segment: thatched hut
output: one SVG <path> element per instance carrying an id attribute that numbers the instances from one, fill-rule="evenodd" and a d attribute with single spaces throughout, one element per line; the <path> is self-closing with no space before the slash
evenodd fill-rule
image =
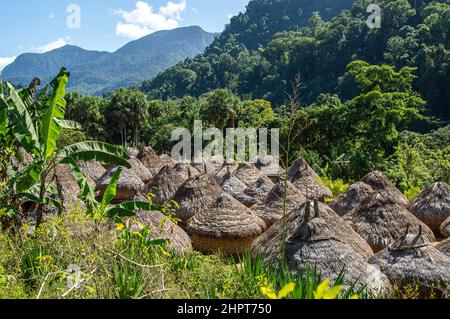
<path id="1" fill-rule="evenodd" d="M 244 193 L 250 200 L 248 204 L 250 206 L 263 202 L 269 193 L 275 186 L 275 185 L 270 178 L 264 175 L 263 175 L 252 185 L 248 186 L 244 192 Z"/>
<path id="2" fill-rule="evenodd" d="M 288 170 L 288 178 L 302 193 L 306 198 L 312 200 L 316 199 L 324 202 L 326 198 L 332 198 L 333 195 L 329 188 L 321 182 L 320 178 L 303 158 L 299 158 Z"/>
<path id="3" fill-rule="evenodd" d="M 434 247 L 427 237 L 421 225 L 413 227 L 405 227 L 404 234 L 389 246 L 370 259 L 369 263 L 379 266 L 382 272 L 388 276 L 392 283 L 402 287 L 417 283 L 422 296 L 428 296 L 432 291 L 440 295 L 445 291 L 449 292 L 450 276 L 450 258 Z"/>
<path id="4" fill-rule="evenodd" d="M 262 201 L 251 207 L 251 208 L 266 224 L 269 227 L 275 223 L 283 217 L 284 211 L 287 215 L 292 210 L 296 208 L 302 203 L 306 202 L 306 198 L 302 194 L 293 184 L 288 181 L 280 181 L 273 186 L 273 187 Z M 286 197 L 286 204 L 284 200 Z M 287 188 L 285 185 L 286 182 Z"/>
<path id="5" fill-rule="evenodd" d="M 265 155 L 257 158 L 256 163 L 256 167 L 266 176 L 270 178 L 273 183 L 277 183 L 280 179 L 281 177 L 285 175 L 285 171 L 280 167 L 279 162 L 279 158 L 269 155 Z"/>
<path id="6" fill-rule="evenodd" d="M 130 164 L 130 168 L 144 183 L 148 183 L 153 177 L 152 173 L 151 173 L 141 161 L 136 158 L 132 158 L 127 162 Z"/>
<path id="7" fill-rule="evenodd" d="M 285 250 L 285 262 L 292 272 L 304 272 L 308 266 L 316 268 L 323 278 L 328 278 L 332 281 L 336 280 L 341 271 L 345 271 L 344 285 L 346 288 L 356 282 L 356 287 L 367 285 L 367 288 L 378 292 L 385 292 L 390 286 L 389 280 L 380 272 L 378 268 L 368 264 L 367 260 L 373 253 L 361 237 L 354 232 L 343 220 L 327 206 L 317 201 L 313 204 L 308 201 L 289 214 L 285 224 L 286 245 Z M 281 262 L 281 254 L 283 239 L 282 220 L 274 225 L 256 241 L 252 249 L 252 256 L 262 255 L 266 264 L 279 266 Z"/>
<path id="8" fill-rule="evenodd" d="M 167 241 L 166 247 L 173 250 L 179 254 L 184 255 L 192 250 L 191 240 L 184 230 L 177 225 L 165 215 L 159 212 L 145 212 L 138 212 L 134 218 L 127 220 L 126 225 L 132 230 L 140 231 L 144 226 L 150 228 L 150 233 L 148 237 L 148 240 L 162 239 Z"/>
<path id="9" fill-rule="evenodd" d="M 190 163 L 184 162 L 177 162 L 173 167 L 174 170 L 183 177 L 184 181 L 186 181 L 199 175 L 200 175 L 200 172 L 189 164 Z"/>
<path id="10" fill-rule="evenodd" d="M 234 176 L 235 176 L 244 183 L 248 186 L 250 186 L 250 187 L 256 183 L 260 177 L 264 176 L 263 175 L 261 171 L 257 169 L 255 165 L 250 163 L 243 163 L 238 166 L 238 169 L 234 172 Z"/>
<path id="11" fill-rule="evenodd" d="M 32 157 L 23 147 L 19 147 L 16 156 L 12 156 L 11 161 L 12 166 L 17 170 L 20 171 L 27 167 L 29 165 L 33 162 L 33 158 Z"/>
<path id="12" fill-rule="evenodd" d="M 422 221 L 434 231 L 438 232 L 441 225 L 446 219 L 450 217 L 450 186 L 443 182 L 437 182 L 428 186 L 412 201 L 408 207 L 409 211 Z"/>
<path id="13" fill-rule="evenodd" d="M 349 213 L 343 217 L 363 239 L 364 237 L 375 253 L 387 247 L 403 235 L 408 224 L 416 228 L 423 225 L 424 235 L 431 241 L 435 240 L 433 233 L 427 226 L 407 210 L 404 206 L 400 205 L 396 199 L 391 197 L 391 194 L 384 192 L 375 192 L 367 197 Z"/>
<path id="14" fill-rule="evenodd" d="M 157 176 L 152 179 L 145 187 L 145 193 L 151 193 L 155 196 L 153 199 L 155 203 L 160 204 L 166 203 L 167 201 L 171 200 L 177 191 L 186 181 L 184 177 L 180 174 L 173 168 L 169 166 L 163 167 Z"/>
<path id="15" fill-rule="evenodd" d="M 78 166 L 85 176 L 91 179 L 96 183 L 103 175 L 106 171 L 106 170 L 99 162 L 92 160 L 93 161 L 82 162 L 78 163 Z"/>
<path id="16" fill-rule="evenodd" d="M 137 157 L 140 161 L 147 169 L 150 173 L 151 173 L 152 177 L 156 176 L 163 167 L 165 166 L 163 162 L 156 153 L 151 147 L 145 147 L 138 155 Z"/>
<path id="17" fill-rule="evenodd" d="M 373 171 L 363 177 L 361 181 L 367 184 L 372 187 L 374 191 L 384 191 L 387 193 L 389 193 L 391 198 L 396 200 L 400 204 L 406 207 L 409 203 L 409 202 L 402 192 L 396 188 L 383 172 L 379 171 Z"/>
<path id="18" fill-rule="evenodd" d="M 215 174 L 216 172 L 216 168 L 203 159 L 202 161 L 195 161 L 190 165 L 195 169 L 201 174 Z"/>
<path id="19" fill-rule="evenodd" d="M 448 238 L 438 243 L 436 246 L 437 249 L 446 255 L 450 257 L 450 238 Z"/>
<path id="20" fill-rule="evenodd" d="M 208 253 L 221 251 L 225 253 L 238 254 L 246 252 L 251 246 L 254 240 L 265 230 L 266 226 L 263 221 L 254 214 L 242 204 L 230 195 L 224 193 L 216 199 L 212 206 L 197 213 L 193 218 L 189 220 L 186 230 L 190 234 L 194 248 L 200 251 Z"/>
<path id="21" fill-rule="evenodd" d="M 159 156 L 164 166 L 174 166 L 175 164 L 175 162 L 170 156 L 166 154 L 163 154 Z"/>
<path id="22" fill-rule="evenodd" d="M 234 163 L 224 163 L 222 167 L 217 171 L 215 175 L 217 180 L 219 181 L 228 173 L 233 173 L 238 169 L 238 165 L 233 162 Z"/>
<path id="23" fill-rule="evenodd" d="M 224 192 L 213 176 L 209 174 L 203 174 L 188 180 L 179 188 L 173 199 L 179 204 L 179 208 L 176 211 L 177 216 L 184 222 L 188 221 L 191 218 L 197 213 L 207 209 L 213 205 L 218 197 Z"/>
<path id="24" fill-rule="evenodd" d="M 117 194 L 115 200 L 120 201 L 132 199 L 137 194 L 144 190 L 145 185 L 141 179 L 135 174 L 133 170 L 127 168 L 123 168 L 117 185 Z M 106 171 L 104 175 L 100 178 L 97 184 L 97 190 L 100 196 L 102 196 L 118 167 L 113 167 Z"/>
<path id="25" fill-rule="evenodd" d="M 234 175 L 231 171 L 228 171 L 218 182 L 224 191 L 231 195 L 242 203 L 248 207 L 252 205 L 252 198 L 248 197 L 245 192 L 248 186 L 236 177 Z"/>
<path id="26" fill-rule="evenodd" d="M 450 217 L 449 217 L 441 224 L 440 229 L 440 231 L 441 235 L 445 237 L 445 238 L 450 237 Z"/>
<path id="27" fill-rule="evenodd" d="M 80 189 L 78 184 L 72 173 L 69 164 L 58 164 L 55 168 L 54 172 L 49 176 L 49 180 L 54 181 L 57 187 L 58 192 L 61 197 L 63 206 L 66 208 L 72 205 L 77 205 L 81 204 L 81 200 L 79 199 L 80 193 Z M 89 178 L 87 178 L 89 184 L 96 184 Z"/>
<path id="28" fill-rule="evenodd" d="M 140 150 L 135 147 L 127 147 L 126 150 L 127 155 L 131 158 L 137 158 L 137 155 L 138 157 Z"/>
<path id="29" fill-rule="evenodd" d="M 367 184 L 362 182 L 359 182 L 352 185 L 345 191 L 341 194 L 329 205 L 338 215 L 343 216 L 349 212 L 359 204 L 366 197 L 374 192 L 373 188 Z"/>

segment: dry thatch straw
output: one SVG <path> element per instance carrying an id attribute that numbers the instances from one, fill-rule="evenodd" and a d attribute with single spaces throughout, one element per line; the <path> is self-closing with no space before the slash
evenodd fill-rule
<path id="1" fill-rule="evenodd" d="M 256 165 L 256 166 L 263 174 L 271 179 L 273 183 L 277 183 L 279 181 L 280 177 L 284 176 L 285 173 L 283 169 L 279 166 L 279 158 L 269 155 L 265 155 L 257 158 Z"/>
<path id="2" fill-rule="evenodd" d="M 450 257 L 450 238 L 447 238 L 436 245 L 436 248 L 440 251 L 446 255 Z"/>
<path id="3" fill-rule="evenodd" d="M 198 161 L 193 162 L 191 166 L 197 170 L 200 174 L 215 174 L 216 172 L 216 168 L 203 159 L 204 160 L 196 162 Z"/>
<path id="4" fill-rule="evenodd" d="M 139 149 L 138 149 L 134 147 L 127 147 L 126 152 L 128 156 L 132 158 L 136 158 L 139 154 Z"/>
<path id="5" fill-rule="evenodd" d="M 224 163 L 222 167 L 219 169 L 215 175 L 217 180 L 220 181 L 226 174 L 230 172 L 233 173 L 238 169 L 238 165 L 233 162 L 234 163 Z"/>
<path id="6" fill-rule="evenodd" d="M 367 184 L 362 182 L 358 182 L 358 183 L 351 185 L 346 191 L 341 194 L 329 205 L 338 215 L 343 216 L 349 212 L 354 208 L 365 198 L 369 195 L 375 191 Z"/>
<path id="7" fill-rule="evenodd" d="M 284 210 L 284 201 L 286 190 L 285 181 L 280 181 L 273 186 L 273 187 L 262 201 L 251 207 L 251 208 L 266 224 L 269 227 L 282 218 L 284 211 L 288 214 L 292 210 L 296 208 L 302 203 L 306 202 L 306 198 L 302 194 L 293 184 L 288 181 L 287 182 L 286 210 Z"/>
<path id="8" fill-rule="evenodd" d="M 155 204 L 162 204 L 167 202 L 171 200 L 177 191 L 186 181 L 182 175 L 178 173 L 175 169 L 169 166 L 165 166 L 159 173 L 150 183 L 146 185 L 145 190 L 146 193 L 151 193 L 155 195 L 154 200 Z"/>
<path id="9" fill-rule="evenodd" d="M 408 224 L 416 228 L 422 225 L 424 230 L 424 235 L 431 241 L 435 240 L 433 233 L 429 228 L 412 214 L 388 193 L 384 192 L 375 192 L 367 197 L 349 213 L 343 217 L 363 239 L 364 238 L 375 252 L 382 250 L 394 242 L 403 235 Z"/>
<path id="10" fill-rule="evenodd" d="M 184 181 L 188 181 L 187 180 L 197 176 L 200 175 L 200 172 L 190 165 L 189 163 L 185 162 L 177 162 L 173 167 L 175 171 L 176 171 L 183 177 Z"/>
<path id="11" fill-rule="evenodd" d="M 366 175 L 361 181 L 367 184 L 372 187 L 374 191 L 384 191 L 390 194 L 391 198 L 396 200 L 400 204 L 406 207 L 409 203 L 409 202 L 402 192 L 396 188 L 383 172 L 379 171 L 373 171 Z"/>
<path id="12" fill-rule="evenodd" d="M 440 232 L 445 238 L 450 237 L 450 217 L 448 217 L 442 224 L 440 227 Z"/>
<path id="13" fill-rule="evenodd" d="M 167 248 L 172 249 L 179 254 L 184 255 L 192 250 L 191 240 L 184 230 L 177 225 L 169 218 L 160 212 L 153 211 L 151 212 L 145 211 L 137 213 L 135 217 L 126 221 L 127 227 L 134 231 L 138 231 L 142 230 L 143 226 L 150 228 L 151 231 L 148 240 L 162 239 L 168 241 Z"/>
<path id="14" fill-rule="evenodd" d="M 152 177 L 156 176 L 159 172 L 165 165 L 164 164 L 154 150 L 150 147 L 145 147 L 138 155 L 137 157 L 141 162 L 148 170 L 151 173 Z"/>
<path id="15" fill-rule="evenodd" d="M 95 183 L 101 178 L 106 171 L 106 170 L 99 162 L 92 160 L 94 161 L 82 162 L 78 163 L 78 166 L 85 176 L 92 179 Z"/>
<path id="16" fill-rule="evenodd" d="M 250 163 L 242 163 L 234 173 L 235 176 L 244 183 L 248 186 L 250 186 L 250 187 L 256 183 L 260 177 L 264 176 L 263 175 L 261 171 L 257 169 L 255 165 Z"/>
<path id="17" fill-rule="evenodd" d="M 408 227 L 404 230 L 404 234 L 388 247 L 375 255 L 369 262 L 379 266 L 383 273 L 387 275 L 393 284 L 397 284 L 401 287 L 416 283 L 419 285 L 419 291 L 422 296 L 428 296 L 432 290 L 439 295 L 448 290 L 448 286 L 450 282 L 450 258 L 435 248 L 424 234 L 423 227 L 420 226 Z M 409 230 L 415 230 L 414 234 Z"/>
<path id="18" fill-rule="evenodd" d="M 133 170 L 125 168 L 123 168 L 117 185 L 117 194 L 115 199 L 119 201 L 132 199 L 135 195 L 143 191 L 145 185 L 139 177 L 135 174 Z M 101 197 L 111 181 L 112 178 L 118 167 L 113 167 L 106 171 L 104 175 L 100 178 L 97 184 L 97 190 Z"/>
<path id="19" fill-rule="evenodd" d="M 351 229 L 340 216 L 335 213 L 327 206 L 317 201 L 313 204 L 308 201 L 288 215 L 286 223 L 286 240 L 285 261 L 287 266 L 294 272 L 304 272 L 308 266 L 315 267 L 322 277 L 334 281 L 343 269 L 346 271 L 345 276 L 344 286 L 348 287 L 357 281 L 357 286 L 367 285 L 369 289 L 384 293 L 390 286 L 389 281 L 376 267 L 367 264 L 368 257 L 372 256 L 372 252 L 364 240 Z M 274 225 L 256 241 L 252 249 L 253 256 L 259 255 L 263 256 L 266 264 L 278 266 L 281 262 L 281 253 L 283 240 L 282 235 L 282 220 Z"/>
<path id="20" fill-rule="evenodd" d="M 255 183 L 255 184 L 248 186 L 244 193 L 247 197 L 251 199 L 252 200 L 248 203 L 250 207 L 261 202 L 263 202 L 269 193 L 274 187 L 275 185 L 272 181 L 271 179 L 264 175 L 263 174 Z"/>
<path id="21" fill-rule="evenodd" d="M 288 177 L 291 182 L 298 188 L 307 199 L 317 199 L 324 202 L 326 198 L 332 198 L 333 196 L 332 192 L 320 181 L 320 178 L 303 158 L 299 158 L 288 170 Z"/>
<path id="22" fill-rule="evenodd" d="M 434 231 L 438 232 L 441 225 L 446 219 L 450 217 L 450 186 L 443 182 L 437 182 L 428 186 L 414 199 L 408 207 L 408 210 L 421 220 Z"/>
<path id="23" fill-rule="evenodd" d="M 19 171 L 23 170 L 25 168 L 33 162 L 33 158 L 32 157 L 23 147 L 19 147 L 18 150 L 18 156 L 13 156 L 11 159 L 11 163 L 13 167 Z"/>
<path id="24" fill-rule="evenodd" d="M 207 209 L 214 204 L 216 200 L 223 192 L 223 190 L 212 175 L 208 174 L 203 174 L 188 180 L 180 187 L 173 198 L 180 206 L 176 211 L 177 216 L 184 222 L 185 222 L 201 211 Z"/>
<path id="25" fill-rule="evenodd" d="M 80 189 L 77 182 L 72 173 L 69 164 L 58 164 L 55 169 L 53 173 L 49 175 L 49 180 L 55 180 L 57 188 L 62 200 L 63 206 L 67 208 L 72 205 L 77 205 L 81 203 L 81 201 L 79 198 L 80 193 Z M 88 178 L 88 183 L 95 184 L 92 180 Z"/>
<path id="26" fill-rule="evenodd" d="M 252 199 L 245 194 L 245 190 L 247 189 L 247 185 L 240 180 L 230 171 L 226 172 L 218 182 L 224 191 L 231 195 L 242 203 L 247 206 L 251 206 Z"/>
<path id="27" fill-rule="evenodd" d="M 148 183 L 153 177 L 152 173 L 148 170 L 144 164 L 136 158 L 132 158 L 127 162 L 130 164 L 130 168 L 144 183 Z"/>
<path id="28" fill-rule="evenodd" d="M 160 156 L 160 160 L 163 162 L 164 166 L 171 166 L 175 165 L 175 162 L 169 155 L 163 154 L 161 155 Z"/>
<path id="29" fill-rule="evenodd" d="M 265 230 L 266 226 L 264 222 L 238 201 L 228 194 L 225 193 L 216 199 L 212 206 L 199 212 L 188 222 L 187 231 L 191 236 L 194 248 L 207 253 L 220 251 L 226 253 L 238 254 L 243 253 L 249 249 L 256 238 Z"/>

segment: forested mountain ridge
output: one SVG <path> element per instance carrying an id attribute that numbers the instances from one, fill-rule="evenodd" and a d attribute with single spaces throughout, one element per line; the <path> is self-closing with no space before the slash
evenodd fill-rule
<path id="1" fill-rule="evenodd" d="M 367 7 L 372 1 L 356 0 L 350 10 L 343 10 L 329 22 L 324 21 L 323 13 L 311 15 L 305 28 L 299 12 L 292 8 L 297 4 L 300 11 L 305 1 L 255 0 L 250 2 L 245 13 L 233 18 L 219 38 L 201 55 L 178 64 L 161 73 L 156 77 L 142 84 L 140 89 L 154 98 L 182 97 L 188 95 L 198 96 L 218 88 L 227 88 L 245 98 L 265 98 L 276 106 L 286 102 L 285 91 L 296 74 L 300 73 L 303 79 L 302 104 L 312 104 L 321 93 L 338 93 L 343 100 L 349 100 L 358 93 L 357 87 L 348 77 L 344 77 L 347 65 L 354 60 L 364 60 L 371 64 L 387 64 L 399 69 L 406 66 L 417 68 L 414 73 L 417 77 L 413 87 L 427 102 L 427 112 L 447 122 L 450 117 L 450 94 L 449 79 L 450 67 L 449 26 L 450 6 L 447 1 L 413 0 L 378 1 L 382 11 L 382 25 L 380 29 L 371 29 L 366 25 Z M 283 26 L 283 21 L 298 21 L 298 25 L 289 25 L 285 31 L 275 28 L 272 33 L 265 30 L 269 20 L 271 26 Z M 328 1 L 314 1 L 315 6 L 327 7 Z M 242 29 L 242 34 L 237 33 L 242 25 L 254 27 Z M 345 3 L 338 2 L 345 8 Z M 297 19 L 288 18 L 296 15 Z"/>
<path id="2" fill-rule="evenodd" d="M 122 86 L 129 86 L 135 83 L 139 83 L 148 78 L 188 57 L 192 57 L 200 53 L 213 41 L 215 34 L 206 32 L 199 27 L 194 26 L 165 31 L 159 31 L 129 43 L 112 53 L 107 52 L 89 51 L 75 46 L 67 45 L 61 48 L 42 54 L 24 54 L 18 57 L 15 62 L 5 68 L 2 73 L 3 78 L 17 84 L 27 84 L 29 79 L 37 76 L 46 84 L 62 65 L 73 71 L 69 90 L 92 95 L 100 95 L 107 91 L 111 91 Z"/>

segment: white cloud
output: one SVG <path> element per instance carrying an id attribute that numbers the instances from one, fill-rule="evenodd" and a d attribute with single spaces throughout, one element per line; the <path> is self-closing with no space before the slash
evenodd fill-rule
<path id="1" fill-rule="evenodd" d="M 12 63 L 13 63 L 16 58 L 15 56 L 13 57 L 0 57 L 0 72 L 8 65 Z"/>
<path id="2" fill-rule="evenodd" d="M 131 11 L 117 10 L 113 12 L 123 18 L 125 22 L 119 22 L 116 26 L 116 34 L 121 37 L 136 39 L 160 30 L 167 30 L 176 28 L 181 20 L 181 13 L 185 11 L 187 7 L 187 0 L 183 0 L 177 4 L 171 1 L 164 6 L 159 8 L 159 12 L 155 12 L 153 8 L 149 3 L 142 1 L 137 1 L 135 5 L 135 9 Z"/>
<path id="3" fill-rule="evenodd" d="M 37 47 L 36 50 L 41 53 L 44 53 L 64 46 L 70 43 L 70 37 L 64 37 L 66 38 L 61 38 L 51 42 L 42 46 Z"/>

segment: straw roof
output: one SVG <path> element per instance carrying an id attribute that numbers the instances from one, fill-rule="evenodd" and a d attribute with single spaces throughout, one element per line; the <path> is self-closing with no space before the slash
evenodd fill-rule
<path id="1" fill-rule="evenodd" d="M 436 245 L 436 248 L 440 251 L 446 255 L 450 257 L 450 238 L 447 238 Z"/>
<path id="2" fill-rule="evenodd" d="M 72 173 L 69 164 L 58 164 L 55 169 L 53 173 L 48 177 L 55 180 L 58 189 L 58 193 L 62 196 L 62 200 L 63 206 L 67 208 L 68 206 L 73 205 L 80 204 L 81 200 L 79 199 L 80 193 L 80 189 L 77 182 Z M 94 182 L 88 178 L 88 182 L 92 184 Z"/>
<path id="3" fill-rule="evenodd" d="M 296 208 L 302 203 L 306 202 L 306 198 L 302 194 L 293 184 L 288 181 L 279 181 L 269 192 L 262 201 L 251 207 L 260 218 L 264 220 L 268 227 L 269 227 L 282 218 L 284 212 L 289 213 L 292 209 Z M 284 210 L 284 196 L 286 192 L 286 210 Z M 285 186 L 285 182 L 287 183 L 287 189 Z"/>
<path id="4" fill-rule="evenodd" d="M 293 272 L 304 272 L 308 266 L 315 267 L 322 277 L 335 281 L 343 268 L 345 271 L 344 286 L 348 287 L 357 281 L 357 286 L 367 285 L 369 289 L 379 292 L 384 292 L 390 287 L 389 280 L 380 272 L 378 268 L 368 264 L 367 260 L 372 254 L 369 246 L 346 224 L 344 220 L 324 204 L 315 201 L 315 203 L 307 202 L 288 215 L 285 232 L 286 239 L 285 262 Z M 282 220 L 274 225 L 256 241 L 252 249 L 253 256 L 261 254 L 264 258 L 266 264 L 280 265 L 282 244 Z"/>
<path id="5" fill-rule="evenodd" d="M 168 155 L 167 154 L 163 154 L 159 156 L 161 161 L 163 162 L 164 166 L 168 166 L 167 165 L 171 166 L 175 165 L 175 161 Z"/>
<path id="6" fill-rule="evenodd" d="M 161 169 L 165 166 L 164 164 L 154 150 L 150 147 L 145 147 L 138 155 L 137 157 L 141 162 L 148 170 L 151 173 L 152 177 L 157 175 Z"/>
<path id="7" fill-rule="evenodd" d="M 379 171 L 373 171 L 363 177 L 361 181 L 367 184 L 372 187 L 374 191 L 385 191 L 390 194 L 391 198 L 395 199 L 398 203 L 404 206 L 408 206 L 409 202 L 402 192 L 396 188 L 383 172 Z"/>
<path id="8" fill-rule="evenodd" d="M 181 162 L 177 162 L 173 167 L 174 170 L 183 177 L 184 181 L 186 181 L 189 179 L 197 176 L 200 175 L 200 172 L 189 164 L 190 163 Z"/>
<path id="9" fill-rule="evenodd" d="M 375 191 L 368 184 L 361 182 L 357 183 L 352 185 L 345 191 L 341 194 L 329 205 L 338 215 L 343 216 L 349 212 L 359 204 L 363 199 Z"/>
<path id="10" fill-rule="evenodd" d="M 270 177 L 272 181 L 277 182 L 279 178 L 285 174 L 285 171 L 280 167 L 278 158 L 270 155 L 265 155 L 257 158 L 256 165 L 256 166 L 265 176 Z"/>
<path id="11" fill-rule="evenodd" d="M 326 198 L 332 198 L 333 196 L 332 192 L 320 181 L 320 178 L 303 158 L 299 158 L 288 170 L 288 177 L 291 182 L 298 188 L 307 199 L 317 199 L 322 201 Z"/>
<path id="12" fill-rule="evenodd" d="M 132 158 L 136 158 L 139 154 L 140 150 L 134 147 L 127 147 L 126 150 L 127 155 Z"/>
<path id="13" fill-rule="evenodd" d="M 222 167 L 219 169 L 215 175 L 217 180 L 220 181 L 226 174 L 230 172 L 233 173 L 238 169 L 238 165 L 234 163 L 224 163 Z"/>
<path id="14" fill-rule="evenodd" d="M 154 202 L 158 204 L 162 204 L 172 199 L 175 194 L 180 187 L 185 183 L 186 179 L 173 168 L 169 166 L 164 166 L 166 167 L 162 168 L 158 175 L 154 179 L 146 185 L 145 190 L 146 193 L 151 193 L 155 195 Z"/>
<path id="15" fill-rule="evenodd" d="M 12 156 L 11 161 L 12 166 L 18 170 L 18 172 L 22 170 L 33 162 L 33 158 L 32 157 L 23 147 L 19 147 L 18 150 L 18 156 Z"/>
<path id="16" fill-rule="evenodd" d="M 244 194 L 246 189 L 247 189 L 247 185 L 240 180 L 236 177 L 234 175 L 231 171 L 228 171 L 218 182 L 224 191 L 228 193 L 245 205 L 250 207 L 253 199 Z"/>
<path id="17" fill-rule="evenodd" d="M 149 182 L 152 179 L 153 175 L 146 167 L 141 161 L 136 158 L 131 158 L 128 162 L 130 165 L 130 169 L 145 183 Z"/>
<path id="18" fill-rule="evenodd" d="M 78 166 L 85 176 L 92 179 L 95 183 L 101 178 L 106 171 L 106 170 L 99 162 L 92 160 L 93 161 L 84 162 L 80 162 L 79 161 Z"/>
<path id="19" fill-rule="evenodd" d="M 404 230 L 404 234 L 388 247 L 375 255 L 369 262 L 379 266 L 382 271 L 390 278 L 391 282 L 400 286 L 405 286 L 417 282 L 419 285 L 419 292 L 425 296 L 435 289 L 431 287 L 436 287 L 435 292 L 440 293 L 447 288 L 447 293 L 450 280 L 450 258 L 434 247 L 428 239 L 423 228 L 420 226 L 408 227 Z"/>
<path id="20" fill-rule="evenodd" d="M 249 203 L 247 203 L 251 206 L 252 206 L 259 203 L 264 201 L 266 197 L 269 193 L 274 187 L 275 185 L 270 178 L 264 175 L 263 175 L 252 185 L 248 186 L 244 193 L 247 197 L 251 199 Z"/>
<path id="21" fill-rule="evenodd" d="M 128 227 L 141 229 L 142 225 L 151 229 L 151 231 L 148 240 L 164 239 L 168 241 L 167 248 L 172 249 L 179 254 L 184 254 L 190 252 L 192 248 L 191 240 L 184 230 L 177 225 L 165 215 L 159 212 L 148 212 L 146 211 L 137 213 L 135 218 L 129 219 L 126 223 Z"/>
<path id="22" fill-rule="evenodd" d="M 435 239 L 432 231 L 423 223 L 412 214 L 403 206 L 398 203 L 389 193 L 383 192 L 375 192 L 367 197 L 349 213 L 343 217 L 355 230 L 359 234 L 364 238 L 375 252 L 377 252 L 387 247 L 403 235 L 408 224 L 414 227 L 423 226 L 425 236 L 431 241 Z"/>
<path id="23" fill-rule="evenodd" d="M 214 204 L 217 198 L 223 193 L 223 189 L 218 184 L 214 177 L 209 174 L 204 174 L 195 177 L 185 182 L 178 190 L 173 199 L 179 204 L 179 208 L 176 211 L 177 216 L 183 221 L 187 221 L 200 211 L 207 209 Z"/>
<path id="24" fill-rule="evenodd" d="M 450 217 L 448 217 L 442 224 L 440 227 L 440 233 L 445 237 L 450 237 Z"/>
<path id="25" fill-rule="evenodd" d="M 253 185 L 257 182 L 259 178 L 263 176 L 262 172 L 256 168 L 257 167 L 253 164 L 248 163 L 244 163 L 239 165 L 238 169 L 234 172 L 234 175 L 248 186 L 252 186 Z"/>
<path id="26" fill-rule="evenodd" d="M 220 251 L 228 253 L 242 253 L 246 251 L 250 248 L 253 241 L 265 230 L 266 226 L 264 222 L 242 204 L 230 195 L 224 193 L 216 199 L 216 201 L 210 207 L 199 212 L 188 222 L 187 231 L 191 236 L 194 248 L 204 252 L 209 252 Z"/>
<path id="27" fill-rule="evenodd" d="M 203 159 L 201 162 L 194 162 L 190 165 L 194 168 L 201 174 L 215 174 L 216 172 L 216 168 Z"/>
<path id="28" fill-rule="evenodd" d="M 135 174 L 133 170 L 125 168 L 123 168 L 117 185 L 117 191 L 116 200 L 127 200 L 132 198 L 138 193 L 142 192 L 145 185 L 139 177 Z M 112 178 L 118 167 L 113 167 L 106 171 L 104 175 L 100 178 L 97 184 L 97 190 L 101 197 L 111 181 Z"/>
<path id="29" fill-rule="evenodd" d="M 414 199 L 408 207 L 408 210 L 421 220 L 434 231 L 438 232 L 441 225 L 446 219 L 450 217 L 450 186 L 443 182 L 437 182 L 428 186 Z"/>

